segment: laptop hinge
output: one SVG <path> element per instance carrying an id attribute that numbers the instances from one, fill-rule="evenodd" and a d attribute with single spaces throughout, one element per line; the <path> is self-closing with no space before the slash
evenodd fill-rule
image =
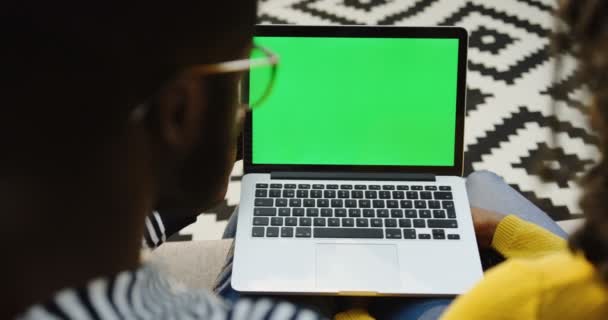
<path id="1" fill-rule="evenodd" d="M 368 180 L 391 181 L 436 181 L 436 176 L 432 174 L 400 173 L 367 173 L 345 172 L 271 172 L 271 179 L 289 179 L 296 180 L 300 179 L 305 180 Z"/>

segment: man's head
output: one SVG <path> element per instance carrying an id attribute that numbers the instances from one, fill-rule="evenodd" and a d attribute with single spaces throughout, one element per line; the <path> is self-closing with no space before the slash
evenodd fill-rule
<path id="1" fill-rule="evenodd" d="M 27 176 L 31 179 L 65 180 L 88 175 L 98 169 L 105 175 L 128 175 L 115 179 L 138 179 L 158 187 L 154 189 L 156 205 L 187 209 L 203 208 L 222 195 L 233 157 L 238 128 L 236 101 L 236 75 L 206 75 L 187 73 L 188 68 L 198 64 L 208 64 L 246 57 L 249 48 L 256 14 L 256 1 L 242 0 L 225 1 L 112 2 L 96 5 L 84 2 L 58 1 L 8 5 L 0 13 L 2 39 L 0 85 L 0 146 L 4 155 L 0 160 L 0 179 L 13 179 Z M 149 107 L 144 118 L 133 120 L 133 109 L 145 102 Z"/>

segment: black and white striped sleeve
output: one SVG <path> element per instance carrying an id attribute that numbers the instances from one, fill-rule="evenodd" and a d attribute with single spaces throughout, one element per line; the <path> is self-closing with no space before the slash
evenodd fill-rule
<path id="1" fill-rule="evenodd" d="M 146 217 L 145 222 L 144 232 L 143 247 L 153 249 L 159 246 L 166 241 L 167 238 L 180 231 L 180 230 L 196 221 L 196 216 L 188 216 L 168 214 L 164 214 L 155 210 L 153 213 Z"/>

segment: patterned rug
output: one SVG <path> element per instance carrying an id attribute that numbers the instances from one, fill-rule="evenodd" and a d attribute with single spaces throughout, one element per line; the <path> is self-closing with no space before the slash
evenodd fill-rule
<path id="1" fill-rule="evenodd" d="M 260 23 L 325 25 L 332 24 L 367 24 L 413 26 L 454 25 L 466 28 L 470 35 L 467 111 L 465 135 L 465 174 L 478 170 L 491 170 L 504 177 L 509 184 L 518 190 L 557 220 L 565 220 L 580 217 L 581 211 L 577 203 L 580 193 L 576 180 L 594 161 L 597 155 L 596 138 L 590 133 L 583 108 L 584 90 L 572 86 L 576 67 L 571 57 L 565 57 L 562 75 L 553 82 L 554 59 L 549 57 L 550 37 L 554 23 L 552 12 L 556 1 L 544 0 L 477 0 L 473 1 L 453 0 L 263 0 L 260 6 Z M 180 239 L 219 239 L 227 218 L 239 201 L 242 166 L 239 162 L 235 168 L 225 203 L 199 218 L 198 222 L 181 232 Z M 554 171 L 565 165 L 574 173 L 570 176 L 543 182 L 533 169 L 537 159 L 547 162 Z M 553 145 L 550 138 L 552 133 L 556 133 L 558 145 Z M 553 156 L 545 158 L 546 150 L 554 150 Z M 557 102 L 555 115 L 550 107 L 553 101 Z"/>

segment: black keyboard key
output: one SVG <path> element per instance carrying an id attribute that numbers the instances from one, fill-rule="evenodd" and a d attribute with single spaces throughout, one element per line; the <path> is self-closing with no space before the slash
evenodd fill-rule
<path id="1" fill-rule="evenodd" d="M 418 199 L 418 192 L 416 191 L 409 191 L 407 192 L 406 193 L 406 198 L 412 200 Z"/>
<path id="2" fill-rule="evenodd" d="M 444 191 L 450 191 L 451 189 L 451 187 L 449 186 L 441 186 L 440 185 L 439 190 Z"/>
<path id="3" fill-rule="evenodd" d="M 336 198 L 336 191 L 334 190 L 325 190 L 323 194 L 324 196 L 324 198 Z"/>
<path id="4" fill-rule="evenodd" d="M 377 191 L 366 191 L 365 194 L 365 198 L 368 199 L 376 199 L 377 197 Z"/>
<path id="5" fill-rule="evenodd" d="M 438 192 L 434 192 L 434 198 L 438 200 L 451 200 L 453 199 L 452 194 L 451 192 L 444 192 L 436 191 Z"/>
<path id="6" fill-rule="evenodd" d="M 371 227 L 380 228 L 382 228 L 382 219 L 378 219 L 377 218 L 373 219 L 370 219 L 370 223 Z"/>
<path id="7" fill-rule="evenodd" d="M 414 203 L 414 207 L 418 209 L 422 209 L 426 208 L 426 201 L 422 200 L 415 200 Z"/>
<path id="8" fill-rule="evenodd" d="M 272 199 L 267 199 L 269 198 L 264 199 L 260 198 L 261 199 L 255 199 L 254 202 L 254 206 L 259 207 L 272 207 L 274 203 L 274 200 Z"/>
<path id="9" fill-rule="evenodd" d="M 445 234 L 444 230 L 438 229 L 433 229 L 432 231 L 433 239 L 438 239 L 442 240 L 445 239 Z"/>
<path id="10" fill-rule="evenodd" d="M 392 209 L 391 212 L 391 217 L 394 218 L 402 218 L 404 217 L 404 213 L 403 210 L 399 209 Z"/>
<path id="11" fill-rule="evenodd" d="M 429 234 L 418 234 L 418 239 L 422 239 L 427 240 L 431 239 L 431 235 Z"/>
<path id="12" fill-rule="evenodd" d="M 425 190 L 430 191 L 435 191 L 437 190 L 437 186 L 425 186 Z"/>
<path id="13" fill-rule="evenodd" d="M 345 190 L 351 190 L 353 189 L 353 185 L 350 185 L 344 184 L 340 186 L 340 189 Z"/>
<path id="14" fill-rule="evenodd" d="M 393 191 L 392 194 L 392 198 L 395 199 L 404 199 L 405 197 L 405 193 L 402 191 Z"/>
<path id="15" fill-rule="evenodd" d="M 409 186 L 405 185 L 399 185 L 398 187 L 397 185 L 397 190 L 409 190 Z"/>
<path id="16" fill-rule="evenodd" d="M 381 188 L 381 186 L 379 185 L 369 185 L 368 188 L 370 190 L 380 190 Z"/>
<path id="17" fill-rule="evenodd" d="M 432 217 L 431 212 L 430 210 L 419 210 L 419 214 L 420 218 L 430 218 Z"/>
<path id="18" fill-rule="evenodd" d="M 446 209 L 453 208 L 454 208 L 454 202 L 452 201 L 446 201 L 448 200 L 440 202 L 442 203 L 442 208 Z"/>
<path id="19" fill-rule="evenodd" d="M 299 184 L 298 187 L 298 189 L 310 189 L 311 185 L 310 187 L 310 184 Z"/>
<path id="20" fill-rule="evenodd" d="M 328 226 L 333 227 L 339 227 L 340 225 L 340 219 L 338 218 L 329 218 L 328 221 Z"/>
<path id="21" fill-rule="evenodd" d="M 276 216 L 277 214 L 277 209 L 275 208 L 254 208 L 254 216 Z"/>
<path id="22" fill-rule="evenodd" d="M 310 208 L 306 209 L 306 216 L 309 217 L 318 217 L 319 215 L 319 209 L 315 208 Z"/>
<path id="23" fill-rule="evenodd" d="M 270 227 L 266 228 L 266 236 L 269 237 L 278 237 L 279 235 L 279 228 L 277 227 Z"/>
<path id="24" fill-rule="evenodd" d="M 412 226 L 411 220 L 409 219 L 399 219 L 399 227 L 402 228 L 411 228 Z"/>
<path id="25" fill-rule="evenodd" d="M 431 209 L 439 209 L 440 207 L 440 202 L 435 200 L 430 200 L 432 201 L 428 201 L 428 207 Z"/>
<path id="26" fill-rule="evenodd" d="M 265 217 L 254 217 L 253 220 L 253 225 L 256 226 L 268 226 L 269 222 L 269 218 Z"/>
<path id="27" fill-rule="evenodd" d="M 396 228 L 397 226 L 397 220 L 395 219 L 385 219 L 385 227 L 390 228 Z"/>
<path id="28" fill-rule="evenodd" d="M 415 190 L 418 191 L 423 190 L 423 187 L 419 185 L 414 185 L 416 186 L 412 186 L 411 189 L 411 190 Z"/>
<path id="29" fill-rule="evenodd" d="M 281 230 L 281 237 L 284 237 L 289 238 L 293 237 L 293 228 L 289 227 L 282 227 Z"/>
<path id="30" fill-rule="evenodd" d="M 311 226 L 312 221 L 311 218 L 299 218 L 299 225 L 302 226 Z"/>
<path id="31" fill-rule="evenodd" d="M 305 209 L 301 208 L 294 208 L 292 211 L 292 215 L 295 217 L 301 217 L 305 215 Z"/>
<path id="32" fill-rule="evenodd" d="M 271 218 L 271 225 L 274 226 L 282 226 L 283 224 L 283 218 L 281 217 L 275 217 Z"/>
<path id="33" fill-rule="evenodd" d="M 378 209 L 376 213 L 378 218 L 388 218 L 389 216 L 389 211 L 386 209 Z"/>
<path id="34" fill-rule="evenodd" d="M 310 193 L 310 197 L 313 198 L 322 198 L 323 196 L 323 192 L 320 190 L 311 190 Z"/>
<path id="35" fill-rule="evenodd" d="M 399 202 L 396 200 L 386 200 L 386 204 L 387 208 L 399 208 Z"/>
<path id="36" fill-rule="evenodd" d="M 345 207 L 350 208 L 356 208 L 357 206 L 357 200 L 345 200 Z"/>
<path id="37" fill-rule="evenodd" d="M 379 239 L 383 238 L 383 230 L 376 228 L 314 228 L 314 238 L 358 238 L 375 239 Z"/>
<path id="38" fill-rule="evenodd" d="M 408 209 L 413 208 L 413 202 L 410 200 L 401 200 L 400 203 L 402 209 Z"/>
<path id="39" fill-rule="evenodd" d="M 264 233 L 265 229 L 264 227 L 253 227 L 252 230 L 252 236 L 255 237 L 264 237 Z"/>
<path id="40" fill-rule="evenodd" d="M 445 211 L 447 211 L 447 217 L 451 219 L 455 219 L 456 217 L 456 213 L 454 208 L 449 208 Z"/>
<path id="41" fill-rule="evenodd" d="M 369 223 L 368 219 L 363 218 L 359 218 L 357 219 L 356 220 L 356 226 L 360 228 L 365 228 L 369 227 Z"/>
<path id="42" fill-rule="evenodd" d="M 376 217 L 375 216 L 375 213 L 373 209 L 363 209 L 363 217 L 372 218 Z"/>
<path id="43" fill-rule="evenodd" d="M 384 190 L 395 190 L 395 186 L 393 185 L 383 185 L 382 188 Z"/>
<path id="44" fill-rule="evenodd" d="M 281 190 L 279 189 L 271 189 L 269 192 L 269 197 L 278 198 L 276 197 L 281 197 Z"/>
<path id="45" fill-rule="evenodd" d="M 267 197 L 268 193 L 268 191 L 264 189 L 265 190 L 261 189 L 260 190 L 256 190 L 255 193 L 255 197 Z"/>
<path id="46" fill-rule="evenodd" d="M 278 189 L 282 188 L 282 184 L 270 184 L 270 188 L 277 189 Z"/>
<path id="47" fill-rule="evenodd" d="M 351 198 L 350 197 L 350 192 L 346 190 L 342 190 L 338 191 L 338 198 L 345 199 Z"/>
<path id="48" fill-rule="evenodd" d="M 288 200 L 286 199 L 276 199 L 275 204 L 276 207 L 287 207 L 288 203 Z"/>
<path id="49" fill-rule="evenodd" d="M 382 191 L 378 192 L 379 194 L 379 198 L 382 199 L 391 199 L 391 192 L 387 191 Z"/>
<path id="50" fill-rule="evenodd" d="M 337 217 L 347 217 L 347 213 L 346 209 L 335 209 L 334 212 L 334 216 Z"/>
<path id="51" fill-rule="evenodd" d="M 365 185 L 355 185 L 355 190 L 366 190 L 367 188 L 367 186 Z"/>
<path id="52" fill-rule="evenodd" d="M 426 226 L 426 220 L 422 219 L 415 219 L 414 218 L 413 223 L 414 228 L 425 228 Z"/>
<path id="53" fill-rule="evenodd" d="M 403 238 L 406 239 L 416 239 L 416 230 L 414 229 L 403 229 Z"/>
<path id="54" fill-rule="evenodd" d="M 297 228 L 296 229 L 296 237 L 299 238 L 310 238 L 312 235 L 312 230 L 311 228 L 303 227 L 299 227 Z"/>
<path id="55" fill-rule="evenodd" d="M 433 218 L 440 219 L 444 219 L 446 218 L 446 214 L 444 210 L 433 210 Z"/>
<path id="56" fill-rule="evenodd" d="M 408 209 L 406 210 L 405 211 L 405 217 L 408 218 L 417 218 L 417 211 L 414 209 Z"/>
<path id="57" fill-rule="evenodd" d="M 321 210 L 321 217 L 332 217 L 333 215 L 333 210 L 328 208 L 324 208 L 322 209 Z"/>
<path id="58" fill-rule="evenodd" d="M 457 220 L 449 219 L 429 219 L 428 222 L 428 227 L 431 228 L 456 228 L 458 227 Z"/>
<path id="59" fill-rule="evenodd" d="M 314 199 L 304 199 L 303 204 L 304 207 L 314 207 L 316 203 Z"/>
<path id="60" fill-rule="evenodd" d="M 284 187 L 286 189 L 295 189 L 297 188 L 296 184 L 285 184 Z"/>
<path id="61" fill-rule="evenodd" d="M 326 188 L 328 189 L 335 190 L 339 189 L 339 186 L 336 184 L 329 184 L 331 185 L 327 185 Z"/>
<path id="62" fill-rule="evenodd" d="M 401 230 L 399 229 L 386 229 L 386 239 L 401 239 L 402 237 Z"/>
<path id="63" fill-rule="evenodd" d="M 289 208 L 280 208 L 278 212 L 278 215 L 283 217 L 287 216 L 291 216 L 291 209 Z"/>
<path id="64" fill-rule="evenodd" d="M 326 226 L 326 219 L 324 218 L 314 218 L 313 225 L 316 227 L 322 227 Z"/>
<path id="65" fill-rule="evenodd" d="M 359 200 L 359 207 L 362 208 L 371 208 L 371 201 L 369 200 Z"/>
<path id="66" fill-rule="evenodd" d="M 352 218 L 343 218 L 342 221 L 342 226 L 345 227 L 354 227 L 354 219 Z"/>
<path id="67" fill-rule="evenodd" d="M 429 200 L 433 199 L 433 194 L 431 192 L 427 191 L 422 191 L 424 192 L 420 192 L 420 198 L 422 199 Z"/>
<path id="68" fill-rule="evenodd" d="M 329 207 L 329 200 L 327 199 L 318 199 L 317 202 L 317 207 L 321 208 L 325 208 Z"/>
<path id="69" fill-rule="evenodd" d="M 373 200 L 373 208 L 385 208 L 385 204 L 383 200 Z"/>
<path id="70" fill-rule="evenodd" d="M 361 199 L 365 196 L 364 195 L 363 191 L 352 191 L 351 193 L 351 197 L 354 199 Z"/>
<path id="71" fill-rule="evenodd" d="M 302 205 L 302 200 L 300 199 L 290 199 L 289 202 L 289 206 L 292 207 L 301 207 Z"/>
<path id="72" fill-rule="evenodd" d="M 331 202 L 331 207 L 335 208 L 339 208 L 343 207 L 343 200 L 339 199 L 332 199 Z"/>
<path id="73" fill-rule="evenodd" d="M 357 218 L 361 217 L 361 209 L 349 209 L 349 217 L 352 217 Z"/>
<path id="74" fill-rule="evenodd" d="M 283 191 L 283 197 L 286 198 L 291 198 L 295 197 L 295 190 L 287 189 Z"/>
<path id="75" fill-rule="evenodd" d="M 297 218 L 293 217 L 288 217 L 290 218 L 285 218 L 285 225 L 288 226 L 297 226 L 298 220 Z"/>
<path id="76" fill-rule="evenodd" d="M 297 190 L 297 197 L 300 198 L 308 198 L 309 196 L 309 191 L 307 190 Z"/>
<path id="77" fill-rule="evenodd" d="M 461 237 L 457 234 L 448 234 L 448 236 L 447 236 L 449 240 L 459 240 L 460 238 Z"/>
<path id="78" fill-rule="evenodd" d="M 324 189 L 324 185 L 320 184 L 313 184 L 312 188 L 315 189 Z"/>
<path id="79" fill-rule="evenodd" d="M 268 184 L 262 183 L 257 183 L 256 186 L 256 188 L 268 188 Z"/>

